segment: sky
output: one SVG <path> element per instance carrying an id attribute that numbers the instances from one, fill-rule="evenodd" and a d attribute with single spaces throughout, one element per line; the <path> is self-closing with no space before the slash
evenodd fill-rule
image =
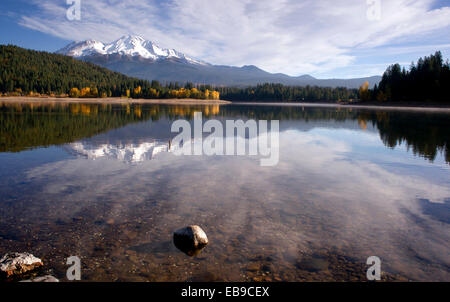
<path id="1" fill-rule="evenodd" d="M 237 66 L 254 65 L 273 73 L 283 73 L 294 76 L 309 74 L 318 78 L 350 78 L 377 75 L 381 75 L 389 64 L 398 63 L 406 67 L 419 58 L 441 50 L 445 58 L 450 58 L 450 0 L 235 0 L 172 0 L 168 1 L 140 0 L 0 0 L 0 44 L 14 44 L 22 47 L 53 52 L 73 41 L 93 39 L 105 42 L 110 42 L 128 34 L 139 35 L 166 48 L 173 48 L 188 55 L 212 64 Z M 66 13 L 74 1 L 80 1 L 80 20 L 69 20 Z"/>

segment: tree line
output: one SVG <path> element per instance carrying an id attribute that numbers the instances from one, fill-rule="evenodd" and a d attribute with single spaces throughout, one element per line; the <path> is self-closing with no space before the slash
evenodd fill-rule
<path id="1" fill-rule="evenodd" d="M 348 89 L 343 87 L 333 88 L 328 87 L 308 86 L 303 87 L 299 86 L 287 86 L 280 84 L 270 83 L 266 83 L 251 87 L 242 88 L 234 87 L 223 87 L 217 88 L 223 100 L 238 101 L 289 102 L 299 102 L 303 101 L 308 102 L 329 102 L 350 101 L 358 99 L 358 89 Z"/>
<path id="2" fill-rule="evenodd" d="M 419 59 L 416 64 L 412 63 L 408 71 L 397 64 L 389 66 L 383 75 L 381 82 L 371 90 L 366 86 L 361 87 L 359 91 L 360 97 L 362 101 L 370 101 L 387 102 L 391 101 L 400 102 L 423 102 L 446 103 L 450 103 L 450 65 L 448 60 L 444 63 L 441 51 L 437 51 L 435 54 Z"/>

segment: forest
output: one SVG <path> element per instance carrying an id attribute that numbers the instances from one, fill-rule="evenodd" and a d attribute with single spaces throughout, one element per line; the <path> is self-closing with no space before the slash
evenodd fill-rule
<path id="1" fill-rule="evenodd" d="M 221 87 L 217 88 L 223 100 L 238 101 L 250 101 L 273 102 L 329 102 L 352 101 L 358 98 L 358 89 L 336 88 L 309 86 L 302 87 L 300 86 L 286 86 L 281 84 L 267 83 L 251 87 L 244 88 L 230 87 Z"/>
<path id="2" fill-rule="evenodd" d="M 2 95 L 17 96 L 37 96 L 42 95 L 79 97 L 86 98 L 109 97 L 154 98 L 184 98 L 207 99 L 219 99 L 220 94 L 209 86 L 203 85 L 195 86 L 189 83 L 183 86 L 173 83 L 162 85 L 157 81 L 149 81 L 128 77 L 90 63 L 80 61 L 66 56 L 25 49 L 15 46 L 0 46 L 0 91 Z"/>
<path id="3" fill-rule="evenodd" d="M 450 103 L 450 65 L 448 60 L 444 63 L 441 51 L 437 51 L 435 54 L 424 58 L 420 58 L 416 64 L 412 63 L 408 71 L 397 64 L 389 66 L 383 75 L 381 82 L 371 90 L 366 87 L 361 87 L 359 91 L 361 101 L 393 102 L 419 102 Z"/>

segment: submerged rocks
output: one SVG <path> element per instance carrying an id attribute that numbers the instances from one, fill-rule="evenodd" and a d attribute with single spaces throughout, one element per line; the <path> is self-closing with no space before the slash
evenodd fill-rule
<path id="1" fill-rule="evenodd" d="M 298 269 L 304 270 L 310 272 L 316 272 L 328 270 L 329 264 L 326 257 L 321 255 L 317 255 L 315 254 L 311 256 L 304 258 L 299 262 L 296 265 Z"/>
<path id="2" fill-rule="evenodd" d="M 31 271 L 39 267 L 43 266 L 43 262 L 38 258 L 29 253 L 19 253 L 9 253 L 3 256 L 0 260 L 0 273 L 2 277 L 7 278 L 15 276 L 21 275 L 29 271 Z"/>
<path id="3" fill-rule="evenodd" d="M 179 249 L 185 253 L 190 256 L 194 256 L 200 253 L 200 252 L 208 243 L 208 239 L 206 233 L 202 229 L 202 228 L 196 225 L 192 225 L 175 231 L 173 237 L 175 246 Z"/>
<path id="4" fill-rule="evenodd" d="M 49 275 L 45 275 L 47 276 L 43 276 L 30 279 L 21 281 L 19 282 L 51 282 L 56 283 L 54 282 L 59 282 L 59 280 L 53 276 Z"/>

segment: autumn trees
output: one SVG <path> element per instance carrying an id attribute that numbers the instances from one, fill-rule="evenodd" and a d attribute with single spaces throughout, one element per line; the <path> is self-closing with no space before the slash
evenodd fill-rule
<path id="1" fill-rule="evenodd" d="M 217 100 L 221 97 L 219 92 L 214 90 L 210 91 L 210 90 L 206 88 L 200 89 L 194 87 L 190 89 L 188 89 L 183 87 L 179 89 L 170 89 L 168 93 L 170 98 L 185 98 L 204 99 Z"/>
<path id="2" fill-rule="evenodd" d="M 358 94 L 359 92 L 359 97 L 361 101 L 369 101 L 371 97 L 371 95 L 369 89 L 369 83 L 366 81 L 359 89 Z"/>
<path id="3" fill-rule="evenodd" d="M 130 98 L 159 99 L 177 98 L 182 99 L 187 98 L 211 100 L 220 100 L 220 93 L 214 90 L 210 90 L 204 87 L 187 89 L 183 87 L 176 89 L 169 89 L 166 87 L 161 86 L 158 88 L 142 88 L 140 85 L 132 89 L 127 89 L 119 96 Z M 76 87 L 70 88 L 69 97 L 74 98 L 100 98 L 111 97 L 111 93 L 103 92 L 99 92 L 98 88 L 85 87 L 80 90 Z"/>
<path id="4" fill-rule="evenodd" d="M 69 91 L 69 96 L 73 98 L 75 98 L 80 97 L 81 93 L 79 89 L 77 88 L 71 88 L 70 93 Z"/>

